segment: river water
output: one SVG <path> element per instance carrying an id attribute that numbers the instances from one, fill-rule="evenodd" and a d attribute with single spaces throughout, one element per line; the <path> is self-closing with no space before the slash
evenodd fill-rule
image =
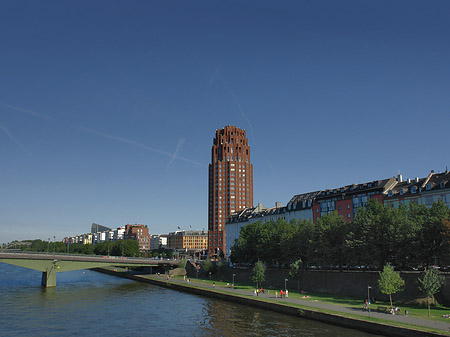
<path id="1" fill-rule="evenodd" d="M 148 284 L 123 279 L 86 270 L 57 273 L 57 287 L 45 289 L 40 286 L 41 272 L 0 263 L 0 336 L 334 336 L 375 336 L 367 333 L 302 319 L 209 298 L 184 293 Z"/>

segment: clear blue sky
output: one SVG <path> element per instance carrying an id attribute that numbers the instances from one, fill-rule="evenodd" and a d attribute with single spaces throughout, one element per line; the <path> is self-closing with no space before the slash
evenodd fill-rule
<path id="1" fill-rule="evenodd" d="M 64 237 L 88 232 L 93 221 L 113 228 L 130 223 L 148 224 L 151 234 L 166 233 L 180 228 L 207 229 L 207 169 L 215 130 L 226 125 L 235 125 L 247 130 L 254 169 L 254 201 L 270 206 L 279 200 L 284 204 L 295 194 L 395 176 L 399 170 L 405 177 L 426 176 L 430 170 L 444 170 L 449 163 L 450 83 L 450 1 L 260 1 L 4 1 L 0 6 L 0 243 L 18 239 Z"/>

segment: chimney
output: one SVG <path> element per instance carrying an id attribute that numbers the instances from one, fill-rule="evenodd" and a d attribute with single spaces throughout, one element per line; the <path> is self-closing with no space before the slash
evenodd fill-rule
<path id="1" fill-rule="evenodd" d="M 397 180 L 399 183 L 403 182 L 403 178 L 401 174 L 398 174 Z"/>

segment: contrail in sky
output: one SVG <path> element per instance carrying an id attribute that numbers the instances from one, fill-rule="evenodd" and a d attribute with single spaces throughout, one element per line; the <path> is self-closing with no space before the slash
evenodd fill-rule
<path id="1" fill-rule="evenodd" d="M 235 94 L 233 92 L 229 87 L 221 75 L 218 69 L 216 69 L 216 70 L 211 77 L 210 81 L 209 82 L 209 86 L 213 83 L 216 78 L 219 77 L 221 81 L 225 88 L 231 96 L 233 99 L 239 111 L 247 123 L 249 127 L 250 134 L 254 145 L 255 145 L 257 149 L 262 155 L 267 162 L 269 166 L 272 170 L 275 175 L 277 173 L 276 172 L 271 162 L 267 156 L 265 154 L 259 147 L 256 142 L 254 138 L 254 134 L 252 125 L 243 110 L 240 103 L 237 98 Z"/>
<path id="2" fill-rule="evenodd" d="M 161 154 L 172 158 L 171 161 L 173 161 L 173 159 L 177 159 L 185 161 L 195 165 L 205 167 L 205 165 L 177 155 L 177 150 L 173 154 L 168 152 L 156 149 L 135 141 L 125 138 L 107 134 L 96 131 L 91 129 L 80 127 L 76 127 L 76 129 L 95 135 L 127 144 L 147 150 L 153 152 Z"/>
<path id="3" fill-rule="evenodd" d="M 176 158 L 178 153 L 185 141 L 185 140 L 186 139 L 182 138 L 180 139 L 179 139 L 175 152 L 174 152 L 170 161 L 168 164 L 166 171 L 166 173 L 172 163 Z"/>
<path id="4" fill-rule="evenodd" d="M 3 105 L 13 110 L 24 112 L 30 115 L 41 118 L 47 120 L 52 120 L 52 118 L 45 114 L 41 113 L 31 110 L 18 106 L 14 106 L 3 103 L 0 103 Z"/>
<path id="5" fill-rule="evenodd" d="M 80 127 L 73 127 L 73 128 L 92 134 L 124 143 L 147 150 L 167 156 L 171 158 L 169 165 L 176 159 L 182 160 L 189 163 L 200 166 L 205 167 L 205 165 L 197 162 L 177 155 L 178 152 L 184 142 L 184 138 L 180 144 L 181 139 L 174 154 L 153 148 L 132 140 L 125 138 L 102 133 L 91 129 Z M 45 114 L 28 109 L 18 106 L 11 105 L 0 102 L 3 105 L 13 110 L 23 112 L 36 117 L 50 121 L 54 121 L 54 119 L 49 116 Z M 30 155 L 32 154 L 19 142 L 14 138 L 7 128 L 0 124 L 0 129 L 12 140 L 17 144 L 25 151 Z M 66 125 L 67 127 L 71 126 Z"/>
<path id="6" fill-rule="evenodd" d="M 0 123 L 0 130 L 4 132 L 8 137 L 9 138 L 20 147 L 29 155 L 32 156 L 30 152 L 26 149 L 24 145 L 23 145 L 16 139 L 15 138 L 5 126 Z"/>

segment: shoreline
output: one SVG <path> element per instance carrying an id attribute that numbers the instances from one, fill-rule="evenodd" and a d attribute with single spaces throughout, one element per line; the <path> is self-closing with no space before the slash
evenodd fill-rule
<path id="1" fill-rule="evenodd" d="M 297 307 L 285 302 L 275 302 L 270 300 L 266 300 L 256 297 L 234 294 L 222 289 L 218 290 L 208 289 L 198 284 L 192 285 L 170 280 L 156 278 L 153 274 L 149 275 L 135 274 L 107 269 L 101 268 L 96 268 L 95 271 L 140 282 L 144 282 L 159 286 L 202 296 L 212 297 L 217 299 L 254 307 L 279 313 L 329 324 L 387 336 L 411 337 L 434 336 L 444 336 L 445 330 L 441 334 L 409 328 L 393 326 L 388 324 L 373 322 L 361 319 L 347 317 L 337 314 L 327 313 L 315 310 L 312 308 Z"/>

